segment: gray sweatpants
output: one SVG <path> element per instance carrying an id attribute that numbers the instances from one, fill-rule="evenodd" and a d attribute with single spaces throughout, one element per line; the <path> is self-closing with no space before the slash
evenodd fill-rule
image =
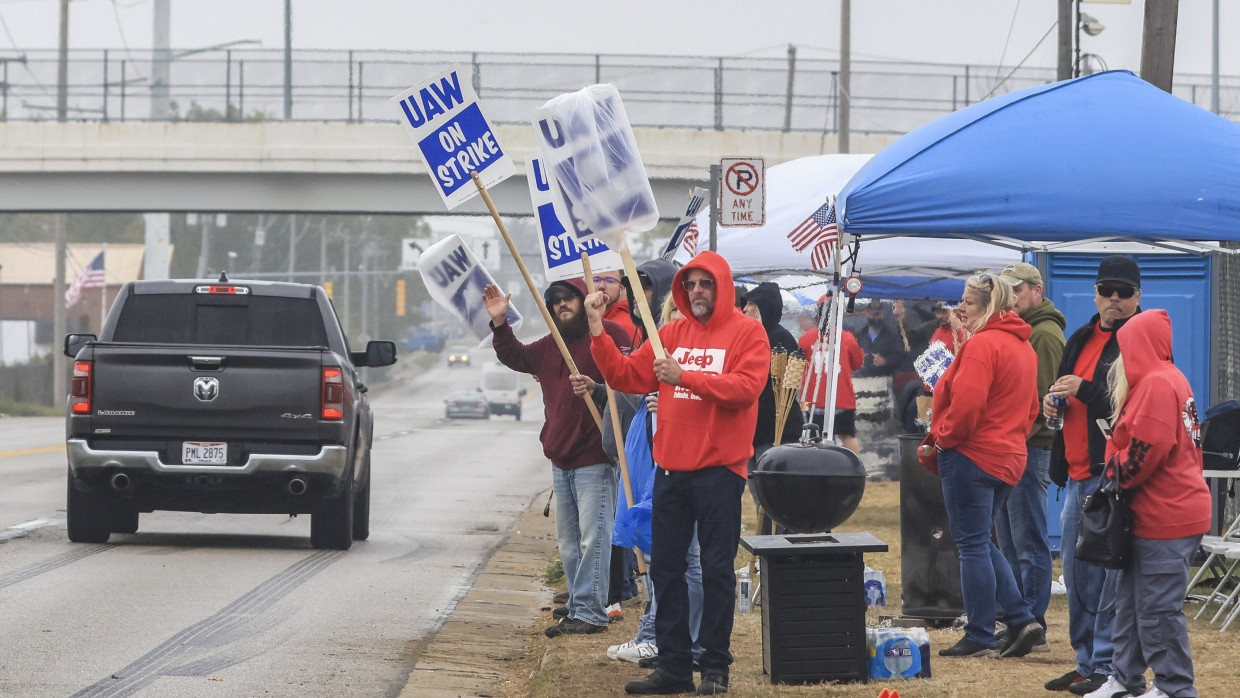
<path id="1" fill-rule="evenodd" d="M 1133 537 L 1133 562 L 1118 574 L 1112 639 L 1114 646 L 1113 670 L 1117 680 L 1136 696 L 1145 691 L 1144 671 L 1151 667 L 1155 675 L 1154 685 L 1170 696 L 1197 697 L 1186 617 L 1183 611 L 1184 592 L 1189 578 L 1190 559 L 1200 544 L 1201 535 L 1186 538 L 1161 540 Z"/>

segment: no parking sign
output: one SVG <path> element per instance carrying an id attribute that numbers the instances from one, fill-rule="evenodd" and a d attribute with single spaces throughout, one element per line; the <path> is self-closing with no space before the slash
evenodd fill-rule
<path id="1" fill-rule="evenodd" d="M 720 226 L 760 226 L 765 224 L 765 174 L 763 157 L 751 158 L 722 158 L 720 164 L 721 183 L 718 221 Z"/>
<path id="2" fill-rule="evenodd" d="M 514 164 L 499 142 L 494 130 L 483 114 L 469 80 L 463 79 L 458 68 L 454 66 L 448 70 L 392 98 L 400 107 L 400 119 L 421 153 L 432 180 L 448 208 L 452 209 L 476 195 L 478 189 L 472 184 L 471 173 L 478 172 L 484 186 L 491 187 L 515 173 Z"/>

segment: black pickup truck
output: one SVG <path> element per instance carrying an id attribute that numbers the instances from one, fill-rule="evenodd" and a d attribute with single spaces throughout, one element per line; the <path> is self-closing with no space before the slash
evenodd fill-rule
<path id="1" fill-rule="evenodd" d="M 129 282 L 122 287 L 99 336 L 80 334 L 66 335 L 63 353 L 74 359 L 67 418 L 67 526 L 70 541 L 105 543 L 111 534 L 136 532 L 140 513 L 165 510 L 217 513 L 310 514 L 312 547 L 344 550 L 369 536 L 371 412 L 358 368 L 388 366 L 397 360 L 394 342 L 370 341 L 364 351 L 350 352 L 329 297 L 321 287 L 291 283 L 228 280 L 224 275 L 218 281 L 184 280 Z"/>

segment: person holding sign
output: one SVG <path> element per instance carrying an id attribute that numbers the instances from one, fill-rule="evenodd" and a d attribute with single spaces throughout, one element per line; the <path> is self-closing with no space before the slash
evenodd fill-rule
<path id="1" fill-rule="evenodd" d="M 512 370 L 537 376 L 543 394 L 545 423 L 540 434 L 544 455 L 552 462 L 558 547 L 569 592 L 566 617 L 544 631 L 548 638 L 568 634 L 587 634 L 605 631 L 609 623 L 605 604 L 610 570 L 610 551 L 617 491 L 617 475 L 603 450 L 600 431 L 584 401 L 574 396 L 569 367 L 550 334 L 526 345 L 517 339 L 506 321 L 511 294 L 502 294 L 494 284 L 486 285 L 483 296 L 485 307 L 492 320 L 493 344 L 498 360 Z M 554 282 L 545 291 L 544 300 L 579 372 L 599 381 L 603 378 L 592 357 L 583 306 L 586 288 L 580 278 Z M 608 322 L 598 330 L 606 333 L 619 345 L 627 348 L 628 340 L 620 326 Z"/>
<path id="2" fill-rule="evenodd" d="M 659 603 L 655 622 L 659 660 L 657 668 L 646 679 L 629 682 L 624 689 L 631 694 L 663 694 L 694 691 L 685 561 L 696 526 L 700 544 L 703 579 L 703 609 L 698 641 L 702 647 L 700 695 L 727 692 L 735 586 L 733 563 L 739 541 L 741 505 L 757 419 L 757 400 L 768 377 L 771 350 L 764 327 L 735 307 L 735 292 L 730 268 L 722 256 L 710 251 L 701 253 L 676 273 L 671 286 L 674 300 L 683 317 L 659 328 L 659 337 L 668 354 L 660 359 L 649 341 L 626 357 L 607 335 L 604 317 L 606 298 L 598 292 L 585 299 L 593 356 L 609 385 L 618 390 L 635 393 L 658 391 L 659 428 L 654 435 L 653 454 L 659 469 L 653 489 L 651 576 Z"/>

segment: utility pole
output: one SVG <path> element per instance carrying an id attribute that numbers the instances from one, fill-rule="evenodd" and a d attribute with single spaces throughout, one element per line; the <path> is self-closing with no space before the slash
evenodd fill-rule
<path id="1" fill-rule="evenodd" d="M 58 68 L 57 101 L 57 122 L 67 122 L 68 78 L 68 52 L 69 30 L 69 0 L 60 0 L 59 21 Z"/>
<path id="2" fill-rule="evenodd" d="M 209 258 L 211 231 L 211 214 L 207 213 L 198 214 L 200 221 L 200 253 L 195 278 L 202 279 L 206 278 Z"/>
<path id="3" fill-rule="evenodd" d="M 169 120 L 170 114 L 170 65 L 172 59 L 170 45 L 170 0 L 153 0 L 153 48 L 151 70 L 150 101 L 150 116 L 152 120 L 161 121 Z"/>
<path id="4" fill-rule="evenodd" d="M 64 296 L 66 288 L 65 277 L 65 268 L 67 241 L 67 222 L 65 213 L 53 214 L 55 249 L 55 273 L 53 285 L 53 346 L 62 341 L 66 333 L 66 312 Z M 61 405 L 67 395 L 66 362 L 58 360 L 53 356 L 52 363 L 53 371 L 52 406 Z"/>
<path id="5" fill-rule="evenodd" d="M 1140 77 L 1150 83 L 1170 93 L 1172 89 L 1174 57 L 1178 16 L 1178 0 L 1146 0 L 1145 7 L 1141 58 Z"/>
<path id="6" fill-rule="evenodd" d="M 284 120 L 292 120 L 292 32 L 291 25 L 292 21 L 291 0 L 284 0 Z"/>
<path id="7" fill-rule="evenodd" d="M 1058 0 L 1058 22 L 1057 81 L 1067 80 L 1073 77 L 1073 69 L 1072 58 L 1074 46 L 1073 40 L 1074 34 L 1075 0 Z"/>
<path id="8" fill-rule="evenodd" d="M 1220 87 L 1219 78 L 1219 0 L 1213 0 L 1212 7 L 1212 70 L 1211 75 L 1212 83 L 1211 111 L 1215 114 L 1219 114 L 1220 108 L 1219 91 Z"/>
<path id="9" fill-rule="evenodd" d="M 851 40 L 850 36 L 851 10 L 851 0 L 841 0 L 840 71 L 838 87 L 840 93 L 839 104 L 839 112 L 837 125 L 838 135 L 838 153 L 849 153 L 850 119 L 851 94 L 850 89 L 850 68 Z"/>

